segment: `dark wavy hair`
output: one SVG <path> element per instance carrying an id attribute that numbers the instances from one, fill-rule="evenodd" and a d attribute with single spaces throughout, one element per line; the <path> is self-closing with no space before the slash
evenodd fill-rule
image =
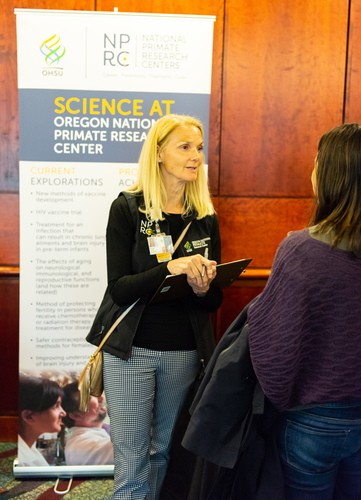
<path id="1" fill-rule="evenodd" d="M 41 412 L 46 410 L 55 405 L 59 397 L 63 397 L 63 391 L 57 382 L 42 378 L 21 375 L 19 379 L 19 414 L 25 410 L 30 410 L 34 412 Z"/>
<path id="2" fill-rule="evenodd" d="M 71 413 L 79 410 L 80 398 L 80 393 L 78 389 L 78 382 L 74 382 L 68 384 L 64 386 L 64 396 L 62 402 L 62 407 L 66 413 L 66 416 L 62 419 L 64 424 L 69 428 L 73 427 L 75 422 L 69 415 Z"/>
<path id="3" fill-rule="evenodd" d="M 356 256 L 361 256 L 361 126 L 355 123 L 350 124 L 344 124 L 334 128 L 324 134 L 319 141 L 315 172 L 316 188 L 316 207 L 308 225 L 317 225 L 318 233 L 333 233 L 332 245 L 337 246 L 343 238 L 347 238 L 349 248 Z"/>

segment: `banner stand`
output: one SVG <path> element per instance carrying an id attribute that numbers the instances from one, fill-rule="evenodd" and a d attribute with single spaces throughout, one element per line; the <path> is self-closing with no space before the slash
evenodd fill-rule
<path id="1" fill-rule="evenodd" d="M 15 9 L 17 28 L 20 157 L 19 168 L 20 234 L 19 417 L 18 459 L 13 462 L 14 477 L 33 477 L 114 476 L 114 460 L 105 403 L 97 399 L 104 419 L 97 425 L 72 422 L 69 415 L 74 413 L 70 394 L 94 349 L 85 340 L 106 289 L 106 262 L 105 235 L 110 205 L 120 192 L 132 186 L 137 176 L 139 155 L 149 130 L 158 119 L 168 114 L 191 115 L 203 123 L 204 155 L 208 146 L 214 16 L 204 16 L 134 13 Z M 140 231 L 149 235 L 153 230 L 149 225 Z M 34 418 L 39 419 L 32 428 Z"/>
<path id="2" fill-rule="evenodd" d="M 89 465 L 79 466 L 52 466 L 46 467 L 37 466 L 33 467 L 27 466 L 18 466 L 18 459 L 15 459 L 13 463 L 13 469 L 14 477 L 22 479 L 32 477 L 47 477 L 70 478 L 76 476 L 92 476 L 90 477 L 99 476 L 114 476 L 114 465 L 101 465 L 93 466 Z"/>

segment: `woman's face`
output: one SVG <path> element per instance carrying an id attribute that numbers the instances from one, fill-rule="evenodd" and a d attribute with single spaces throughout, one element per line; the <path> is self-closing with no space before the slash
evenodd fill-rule
<path id="1" fill-rule="evenodd" d="M 201 132 L 196 126 L 190 125 L 180 125 L 169 134 L 167 143 L 162 150 L 158 154 L 158 158 L 160 162 L 160 166 L 166 185 L 168 181 L 172 182 L 185 183 L 197 180 L 198 170 L 202 164 L 203 152 L 202 154 L 203 144 L 203 140 Z"/>
<path id="2" fill-rule="evenodd" d="M 67 413 L 62 409 L 61 404 L 61 397 L 59 397 L 55 405 L 46 410 L 42 412 L 34 412 L 32 416 L 35 424 L 38 429 L 41 433 L 39 435 L 43 433 L 56 433 L 60 432 L 61 428 L 62 419 Z"/>

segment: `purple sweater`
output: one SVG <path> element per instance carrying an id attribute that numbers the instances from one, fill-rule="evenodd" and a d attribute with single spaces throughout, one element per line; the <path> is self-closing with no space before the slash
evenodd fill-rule
<path id="1" fill-rule="evenodd" d="M 277 409 L 281 411 L 303 404 L 317 404 L 361 399 L 361 260 L 349 252 L 335 248 L 311 237 L 307 228 L 290 234 L 280 245 L 277 251 L 268 283 L 260 297 L 248 312 L 250 352 L 257 377 L 265 394 Z"/>

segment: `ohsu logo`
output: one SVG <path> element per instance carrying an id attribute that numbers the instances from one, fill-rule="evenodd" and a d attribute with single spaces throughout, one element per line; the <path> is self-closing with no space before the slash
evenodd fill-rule
<path id="1" fill-rule="evenodd" d="M 64 46 L 60 42 L 60 36 L 56 34 L 50 38 L 46 40 L 41 44 L 40 49 L 41 53 L 45 56 L 45 62 L 47 66 L 53 69 L 43 69 L 42 74 L 45 76 L 62 76 L 63 72 L 62 69 L 64 68 L 59 68 L 59 63 L 60 59 L 64 56 L 66 51 Z"/>
<path id="2" fill-rule="evenodd" d="M 130 41 L 130 36 L 127 34 L 110 35 L 104 34 L 104 66 L 120 66 L 124 67 L 129 66 L 130 60 L 129 51 L 125 50 L 127 47 L 127 45 Z"/>

